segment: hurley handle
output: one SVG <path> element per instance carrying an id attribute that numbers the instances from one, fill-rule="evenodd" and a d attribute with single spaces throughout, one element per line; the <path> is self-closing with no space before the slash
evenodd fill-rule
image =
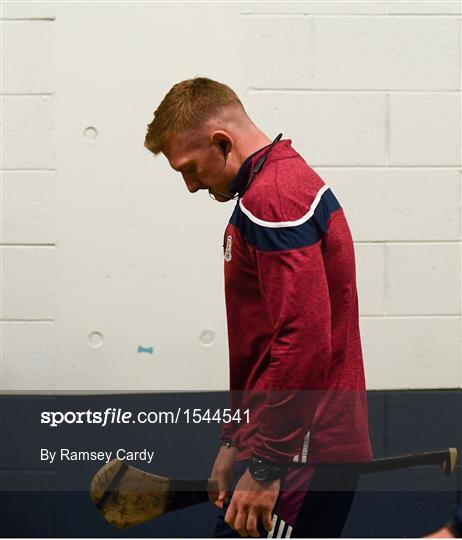
<path id="1" fill-rule="evenodd" d="M 214 479 L 199 479 L 195 480 L 183 479 L 170 479 L 166 507 L 165 512 L 175 510 L 207 501 L 214 502 L 218 497 L 218 481 Z"/>
<path id="2" fill-rule="evenodd" d="M 438 465 L 442 467 L 445 475 L 450 475 L 454 473 L 457 464 L 458 452 L 456 448 L 449 448 L 441 450 L 424 452 L 409 454 L 402 454 L 375 459 L 370 462 L 363 465 L 361 469 L 361 474 L 371 473 L 404 468 L 422 465 Z"/>

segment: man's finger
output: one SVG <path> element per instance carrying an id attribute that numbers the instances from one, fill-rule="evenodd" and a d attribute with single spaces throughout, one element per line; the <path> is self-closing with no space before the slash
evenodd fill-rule
<path id="1" fill-rule="evenodd" d="M 240 535 L 241 536 L 246 537 L 248 536 L 246 528 L 247 518 L 247 512 L 241 511 L 239 511 L 236 516 L 234 521 L 234 525 L 233 527 Z"/>
<path id="2" fill-rule="evenodd" d="M 219 508 L 223 508 L 224 502 L 229 493 L 227 490 L 223 490 L 221 491 L 220 491 L 217 499 L 214 504 Z"/>
<path id="3" fill-rule="evenodd" d="M 247 519 L 246 530 L 249 535 L 253 537 L 258 537 L 260 536 L 259 532 L 257 528 L 257 521 L 258 519 L 255 513 L 251 512 L 248 515 Z"/>
<path id="4" fill-rule="evenodd" d="M 269 533 L 273 527 L 273 517 L 271 513 L 272 512 L 265 512 L 262 519 L 264 527 Z"/>
<path id="5" fill-rule="evenodd" d="M 217 479 L 218 481 L 218 487 L 219 491 L 217 500 L 215 501 L 215 505 L 219 508 L 223 508 L 224 502 L 229 493 L 230 485 L 230 475 L 224 474 L 219 474 Z"/>
<path id="6" fill-rule="evenodd" d="M 226 523 L 232 528 L 234 528 L 234 523 L 236 515 L 236 509 L 235 504 L 233 504 L 231 499 L 231 502 L 228 508 L 224 518 L 225 523 Z"/>

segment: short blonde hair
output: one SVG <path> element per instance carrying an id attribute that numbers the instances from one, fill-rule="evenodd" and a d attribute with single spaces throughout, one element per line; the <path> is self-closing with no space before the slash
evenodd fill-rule
<path id="1" fill-rule="evenodd" d="M 151 123 L 147 125 L 148 130 L 145 139 L 144 146 L 155 154 L 159 154 L 168 138 L 173 135 L 180 135 L 192 130 L 200 129 L 213 117 L 229 107 L 237 107 L 240 113 L 246 115 L 243 105 L 234 91 L 228 85 L 203 77 L 197 77 L 192 79 L 185 80 L 174 85 L 165 96 L 154 113 L 154 117 Z"/>

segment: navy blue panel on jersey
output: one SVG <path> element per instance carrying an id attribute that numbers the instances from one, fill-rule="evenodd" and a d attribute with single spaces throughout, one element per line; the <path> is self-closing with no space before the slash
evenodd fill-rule
<path id="1" fill-rule="evenodd" d="M 327 231 L 328 221 L 332 212 L 341 207 L 331 190 L 327 189 L 323 194 L 319 203 L 316 208 L 313 216 L 305 222 L 297 226 L 281 227 L 275 228 L 263 226 L 257 224 L 244 214 L 237 203 L 230 220 L 231 224 L 240 230 L 248 243 L 257 247 L 257 249 L 264 251 L 271 251 L 291 249 L 305 247 L 318 242 Z"/>
<path id="2" fill-rule="evenodd" d="M 315 210 L 314 214 L 314 218 L 323 235 L 327 232 L 328 225 L 328 221 L 330 217 L 333 212 L 341 207 L 337 199 L 331 190 L 327 189 L 323 194 L 320 201 Z"/>

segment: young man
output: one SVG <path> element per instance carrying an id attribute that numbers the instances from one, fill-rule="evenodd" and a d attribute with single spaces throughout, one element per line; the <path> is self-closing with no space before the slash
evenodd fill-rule
<path id="1" fill-rule="evenodd" d="M 368 428 L 364 373 L 360 341 L 353 241 L 342 208 L 330 189 L 281 134 L 272 141 L 251 121 L 237 95 L 226 85 L 201 77 L 174 84 L 157 108 L 145 138 L 145 147 L 155 154 L 163 152 L 171 167 L 180 172 L 190 193 L 205 189 L 219 202 L 237 200 L 223 240 L 226 304 L 228 328 L 232 422 L 223 421 L 219 451 L 210 476 L 219 479 L 220 493 L 216 504 L 221 510 L 214 536 L 329 537 L 340 536 L 359 479 L 354 465 L 372 459 Z"/>

